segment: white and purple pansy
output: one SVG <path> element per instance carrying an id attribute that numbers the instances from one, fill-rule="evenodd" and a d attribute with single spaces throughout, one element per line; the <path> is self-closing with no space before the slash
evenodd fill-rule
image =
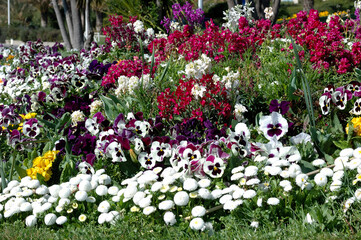
<path id="1" fill-rule="evenodd" d="M 193 144 L 188 144 L 186 147 L 182 146 L 179 148 L 178 149 L 179 155 L 180 153 L 181 158 L 188 161 L 197 160 L 201 158 L 201 153 L 197 146 L 196 146 Z"/>
<path id="2" fill-rule="evenodd" d="M 112 141 L 107 147 L 107 153 L 111 156 L 112 160 L 112 162 L 123 162 L 127 161 L 127 160 L 122 149 L 122 144 L 116 141 Z"/>
<path id="3" fill-rule="evenodd" d="M 149 132 L 151 126 L 149 122 L 143 121 L 135 121 L 134 123 L 135 127 L 134 125 L 135 132 L 143 137 L 145 137 Z"/>
<path id="4" fill-rule="evenodd" d="M 334 86 L 333 85 L 329 85 L 325 88 L 324 89 L 324 93 L 328 93 L 333 94 L 334 92 Z"/>
<path id="5" fill-rule="evenodd" d="M 330 106 L 332 97 L 330 93 L 326 92 L 328 93 L 324 93 L 320 98 L 319 100 L 319 104 L 321 108 L 321 110 L 323 115 L 327 115 L 328 114 L 330 110 Z"/>
<path id="6" fill-rule="evenodd" d="M 335 105 L 341 110 L 345 109 L 347 104 L 347 101 L 351 99 L 352 97 L 352 93 L 349 91 L 342 88 L 337 88 L 335 92 L 332 95 L 332 100 Z"/>
<path id="7" fill-rule="evenodd" d="M 352 93 L 360 91 L 360 82 L 356 81 L 352 81 L 347 85 L 346 89 Z"/>
<path id="8" fill-rule="evenodd" d="M 278 140 L 288 132 L 288 124 L 286 119 L 282 117 L 282 115 L 277 112 L 272 112 L 271 115 L 266 116 L 262 116 L 259 122 L 260 128 L 266 138 L 270 140 L 274 138 L 274 137 Z"/>
<path id="9" fill-rule="evenodd" d="M 157 162 L 155 157 L 154 157 L 152 153 L 149 154 L 145 152 L 141 152 L 138 157 L 138 160 L 142 167 L 144 167 L 146 169 L 153 169 L 156 163 Z"/>
<path id="10" fill-rule="evenodd" d="M 96 117 L 92 119 L 90 118 L 88 118 L 85 122 L 85 127 L 92 135 L 96 135 L 99 131 L 99 124 L 97 123 L 97 119 Z"/>
<path id="11" fill-rule="evenodd" d="M 235 132 L 233 132 L 230 134 L 229 141 L 238 143 L 239 145 L 246 146 L 248 145 L 248 141 L 250 138 L 250 132 L 246 124 L 244 123 L 238 123 L 235 127 Z"/>
<path id="12" fill-rule="evenodd" d="M 154 141 L 151 146 L 151 151 L 154 155 L 156 159 L 156 161 L 160 161 L 159 162 L 163 161 L 164 157 L 170 157 L 172 154 L 172 149 L 170 144 L 157 141 Z"/>
<path id="13" fill-rule="evenodd" d="M 353 107 L 350 111 L 351 114 L 357 115 L 361 115 L 361 98 L 360 98 L 356 100 Z"/>
<path id="14" fill-rule="evenodd" d="M 246 157 L 248 154 L 247 148 L 246 150 L 245 147 L 241 145 L 237 145 L 239 144 L 233 142 L 229 142 L 227 145 L 228 148 L 231 149 L 233 155 L 238 156 L 242 158 Z"/>
<path id="15" fill-rule="evenodd" d="M 25 136 L 29 137 L 34 138 L 40 134 L 40 126 L 38 124 L 38 120 L 34 118 L 32 118 L 25 122 L 23 126 L 23 132 Z"/>
<path id="16" fill-rule="evenodd" d="M 225 165 L 223 159 L 217 157 L 213 155 L 209 155 L 203 165 L 203 171 L 208 175 L 214 178 L 220 178 L 223 174 L 226 166 Z"/>

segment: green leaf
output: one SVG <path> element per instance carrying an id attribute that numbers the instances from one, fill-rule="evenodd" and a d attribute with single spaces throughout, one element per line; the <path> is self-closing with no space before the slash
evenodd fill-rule
<path id="1" fill-rule="evenodd" d="M 115 118 L 118 116 L 120 111 L 119 110 L 116 104 L 111 98 L 101 95 L 100 96 L 100 97 L 104 104 L 104 107 L 105 113 L 108 119 L 109 120 L 113 122 L 114 122 Z"/>
<path id="2" fill-rule="evenodd" d="M 40 174 L 38 172 L 36 176 L 40 183 L 45 185 L 46 183 L 45 182 L 45 178 Z"/>
<path id="3" fill-rule="evenodd" d="M 324 154 L 325 159 L 328 164 L 333 164 L 334 162 L 334 161 L 333 157 L 327 154 Z"/>
<path id="4" fill-rule="evenodd" d="M 43 155 L 47 152 L 51 150 L 52 150 L 52 143 L 51 142 L 47 142 L 43 149 Z"/>
<path id="5" fill-rule="evenodd" d="M 5 174 L 3 170 L 3 165 L 4 165 L 2 162 L 2 167 L 0 169 L 1 180 L 2 190 L 3 190 L 7 187 L 7 183 L 5 178 Z"/>
<path id="6" fill-rule="evenodd" d="M 64 114 L 63 115 L 56 125 L 55 129 L 57 130 L 61 127 L 65 125 L 67 123 L 71 121 L 71 114 L 67 112 Z"/>
<path id="7" fill-rule="evenodd" d="M 351 147 L 350 143 L 348 141 L 342 140 L 340 141 L 333 141 L 333 142 L 338 148 L 343 149 Z"/>
<path id="8" fill-rule="evenodd" d="M 27 174 L 26 169 L 23 168 L 17 165 L 15 165 L 15 168 L 17 172 L 21 179 L 22 178 L 27 176 Z"/>

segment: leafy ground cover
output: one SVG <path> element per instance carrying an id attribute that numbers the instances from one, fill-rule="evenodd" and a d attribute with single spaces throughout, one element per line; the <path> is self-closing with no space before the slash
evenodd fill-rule
<path id="1" fill-rule="evenodd" d="M 1 48 L 0 121 L 1 176 L 0 215 L 4 238 L 16 238 L 30 234 L 36 238 L 93 238 L 121 236 L 128 238 L 266 238 L 308 238 L 315 235 L 321 238 L 357 237 L 359 233 L 361 182 L 360 107 L 360 6 L 356 3 L 355 18 L 342 19 L 337 13 L 323 22 L 318 11 L 299 12 L 296 17 L 274 25 L 266 19 L 256 21 L 251 18 L 252 7 L 246 6 L 238 7 L 225 13 L 227 23 L 219 27 L 210 20 L 201 28 L 203 13 L 192 9 L 190 4 L 173 6 L 174 21 L 167 19 L 162 20 L 168 33 L 156 33 L 134 17 L 127 21 L 116 15 L 109 17 L 109 26 L 103 29 L 106 38 L 104 46 L 93 43 L 90 50 L 65 52 L 60 43 L 48 48 L 40 42 L 28 42 L 15 50 Z M 13 229 L 26 227 L 18 234 Z"/>

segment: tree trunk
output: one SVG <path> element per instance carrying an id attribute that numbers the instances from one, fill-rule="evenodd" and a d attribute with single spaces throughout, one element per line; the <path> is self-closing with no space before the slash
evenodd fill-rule
<path id="1" fill-rule="evenodd" d="M 279 12 L 280 4 L 281 0 L 275 0 L 274 3 L 273 8 L 272 6 L 273 11 L 273 15 L 271 19 L 273 25 L 274 24 L 275 24 L 277 20 L 278 12 Z"/>
<path id="2" fill-rule="evenodd" d="M 73 37 L 74 43 L 73 48 L 78 50 L 82 49 L 84 43 L 83 40 L 83 34 L 80 16 L 79 11 L 76 0 L 70 0 L 71 6 L 72 17 L 73 29 Z"/>
<path id="3" fill-rule="evenodd" d="M 48 19 L 48 11 L 45 11 L 41 12 L 41 27 L 47 27 Z"/>
<path id="4" fill-rule="evenodd" d="M 314 0 L 303 0 L 303 10 L 308 12 L 312 9 L 314 8 Z"/>
<path id="5" fill-rule="evenodd" d="M 90 0 L 86 0 L 85 11 L 85 31 L 84 36 L 87 41 L 88 36 L 90 32 L 91 27 L 90 18 Z"/>
<path id="6" fill-rule="evenodd" d="M 66 20 L 68 28 L 69 35 L 70 37 L 70 41 L 72 45 L 73 46 L 74 46 L 73 33 L 73 26 L 71 14 L 69 7 L 66 1 L 67 0 L 63 0 L 63 5 L 64 13 Z"/>
<path id="7" fill-rule="evenodd" d="M 56 0 L 52 0 L 52 2 L 57 19 L 57 20 L 62 37 L 64 41 L 65 46 L 67 50 L 70 50 L 72 47 L 70 43 L 69 38 L 66 31 L 62 17 Z"/>
<path id="8" fill-rule="evenodd" d="M 228 9 L 230 9 L 234 7 L 235 5 L 235 4 L 234 0 L 227 0 Z"/>
<path id="9" fill-rule="evenodd" d="M 100 11 L 95 11 L 96 23 L 96 30 L 97 32 L 101 32 L 101 31 L 103 24 L 103 13 Z"/>

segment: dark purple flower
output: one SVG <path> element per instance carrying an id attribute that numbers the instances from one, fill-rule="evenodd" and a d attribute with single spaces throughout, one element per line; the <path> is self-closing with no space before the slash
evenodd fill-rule
<path id="1" fill-rule="evenodd" d="M 282 114 L 283 115 L 287 113 L 289 109 L 290 102 L 286 101 L 282 101 L 281 103 L 278 103 L 278 100 L 272 100 L 270 104 L 270 109 L 269 107 L 270 112 L 278 112 Z"/>

